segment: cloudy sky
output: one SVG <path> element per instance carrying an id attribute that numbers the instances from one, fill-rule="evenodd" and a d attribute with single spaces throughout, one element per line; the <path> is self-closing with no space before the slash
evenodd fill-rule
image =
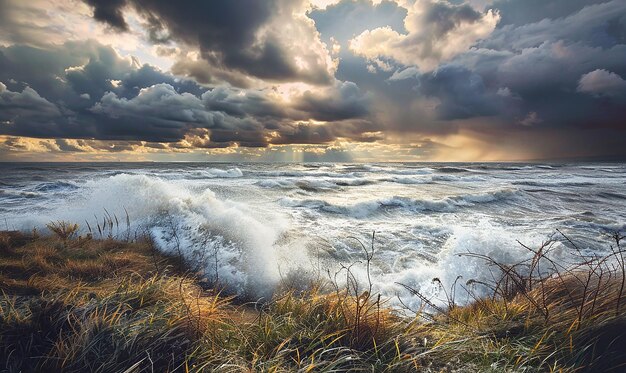
<path id="1" fill-rule="evenodd" d="M 0 161 L 79 161 L 102 160 L 252 161 L 448 161 L 574 159 L 626 159 L 626 0 L 208 0 L 0 0 Z"/>

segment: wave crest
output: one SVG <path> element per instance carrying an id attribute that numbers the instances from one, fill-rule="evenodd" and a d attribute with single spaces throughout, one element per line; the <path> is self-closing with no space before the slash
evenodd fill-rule
<path id="1" fill-rule="evenodd" d="M 490 203 L 500 201 L 515 196 L 519 191 L 511 189 L 504 189 L 485 193 L 464 195 L 449 197 L 438 200 L 424 200 L 395 196 L 391 198 L 379 199 L 361 202 L 349 205 L 341 205 L 335 204 L 319 199 L 311 199 L 299 200 L 287 197 L 280 200 L 283 205 L 290 207 L 316 209 L 325 212 L 338 214 L 358 218 L 365 218 L 389 209 L 398 208 L 416 212 L 452 212 L 459 208 L 472 206 L 478 204 Z"/>

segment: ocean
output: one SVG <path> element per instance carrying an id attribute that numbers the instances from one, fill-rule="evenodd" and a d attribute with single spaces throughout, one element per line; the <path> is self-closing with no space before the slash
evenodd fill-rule
<path id="1" fill-rule="evenodd" d="M 626 164 L 527 164 L 491 163 L 275 164 L 156 163 L 0 163 L 0 225 L 5 229 L 46 231 L 45 224 L 56 219 L 79 223 L 83 237 L 90 231 L 97 238 L 133 239 L 147 232 L 160 250 L 182 256 L 209 281 L 219 280 L 225 291 L 260 299 L 269 297 L 282 282 L 301 287 L 313 278 L 345 279 L 345 268 L 349 268 L 364 290 L 371 280 L 373 289 L 393 304 L 410 307 L 420 304 L 403 285 L 417 289 L 435 302 L 443 302 L 454 285 L 467 289 L 472 282 L 493 280 L 494 270 L 485 260 L 467 253 L 491 256 L 503 263 L 515 263 L 531 257 L 530 250 L 552 239 L 551 257 L 566 266 L 577 255 L 600 255 L 610 250 L 610 233 L 626 229 Z M 456 302 L 469 301 L 469 292 L 456 291 Z M 373 252 L 368 281 L 366 251 Z M 109 216 L 114 226 L 102 226 Z"/>

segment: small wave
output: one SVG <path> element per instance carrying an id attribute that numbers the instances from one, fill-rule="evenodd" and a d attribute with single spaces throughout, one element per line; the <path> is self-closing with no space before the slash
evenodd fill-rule
<path id="1" fill-rule="evenodd" d="M 203 179 L 226 178 L 238 178 L 243 177 L 243 173 L 239 168 L 227 169 L 228 170 L 221 169 L 211 168 L 213 169 L 202 170 L 198 170 L 184 174 L 184 178 L 191 179 Z M 167 172 L 160 174 L 164 177 L 170 179 L 175 178 L 179 178 L 182 176 L 177 172 Z"/>
<path id="2" fill-rule="evenodd" d="M 358 186 L 369 185 L 374 183 L 374 181 L 362 178 L 358 178 L 356 179 L 341 179 L 332 181 L 337 185 L 340 186 Z"/>
<path id="3" fill-rule="evenodd" d="M 139 175 L 140 173 L 136 171 L 130 170 L 126 170 L 124 171 L 113 171 L 107 172 L 102 175 L 105 177 L 113 177 L 121 175 Z"/>
<path id="4" fill-rule="evenodd" d="M 280 203 L 285 206 L 300 208 L 315 209 L 330 213 L 349 216 L 356 218 L 364 218 L 372 215 L 386 208 L 401 207 L 409 208 L 414 206 L 414 201 L 407 198 L 399 197 L 394 197 L 389 199 L 361 202 L 350 205 L 337 205 L 323 200 L 313 199 L 300 200 L 289 198 L 281 198 Z M 440 208 L 446 208 L 447 206 L 441 204 Z"/>
<path id="5" fill-rule="evenodd" d="M 511 184 L 523 186 L 542 187 L 576 187 L 589 186 L 596 185 L 592 182 L 584 181 L 560 181 L 557 180 L 553 181 L 515 181 Z"/>
<path id="6" fill-rule="evenodd" d="M 400 208 L 415 212 L 452 212 L 459 208 L 480 204 L 495 202 L 509 198 L 517 194 L 517 190 L 511 190 L 507 189 L 492 192 L 477 194 L 472 194 L 448 197 L 440 200 L 422 200 L 396 196 L 389 198 L 370 201 L 365 201 L 350 205 L 339 205 L 326 201 L 318 199 L 311 199 L 299 200 L 287 197 L 280 200 L 280 203 L 288 207 L 315 209 L 325 212 L 349 216 L 356 218 L 363 218 L 371 216 L 387 209 Z"/>
<path id="7" fill-rule="evenodd" d="M 226 170 L 218 169 L 209 169 L 207 172 L 214 177 L 219 178 L 236 178 L 243 177 L 243 175 L 242 171 L 238 168 L 235 168 Z"/>
<path id="8" fill-rule="evenodd" d="M 453 167 L 439 167 L 441 168 L 437 168 L 436 171 L 442 173 L 458 173 L 471 172 L 471 170 L 465 168 Z"/>
<path id="9" fill-rule="evenodd" d="M 299 188 L 306 191 L 317 191 L 332 190 L 338 188 L 337 184 L 324 180 L 301 180 L 294 183 Z"/>
<path id="10" fill-rule="evenodd" d="M 604 198 L 610 200 L 616 200 L 614 199 L 622 200 L 626 200 L 626 195 L 618 193 L 612 192 L 599 192 L 601 193 L 597 193 L 597 196 L 601 198 Z"/>
<path id="11" fill-rule="evenodd" d="M 396 175 L 428 175 L 432 174 L 434 170 L 431 168 L 426 167 L 414 168 L 404 168 L 388 167 L 372 166 L 367 170 L 373 173 L 385 174 Z"/>
<path id="12" fill-rule="evenodd" d="M 433 182 L 433 178 L 418 178 L 412 177 L 414 178 L 408 177 L 392 177 L 390 178 L 384 178 L 379 180 L 381 181 L 394 183 L 401 184 L 410 185 L 425 184 L 429 184 Z"/>
<path id="13" fill-rule="evenodd" d="M 2 196 L 8 199 L 30 198 L 36 198 L 41 197 L 41 194 L 36 192 L 27 191 L 19 190 L 14 190 L 0 189 L 0 196 Z"/>
<path id="14" fill-rule="evenodd" d="M 341 168 L 346 171 L 357 172 L 372 171 L 374 167 L 370 165 L 364 164 L 360 165 L 346 165 Z"/>
<path id="15" fill-rule="evenodd" d="M 281 180 L 268 179 L 264 180 L 261 180 L 254 183 L 256 185 L 263 188 L 274 189 L 295 189 L 296 187 L 295 183 L 291 181 L 287 180 Z"/>
<path id="16" fill-rule="evenodd" d="M 205 169 L 199 170 L 195 169 L 184 172 L 181 172 L 177 170 L 166 170 L 150 173 L 151 175 L 170 180 L 178 179 L 198 180 L 222 178 L 238 178 L 243 177 L 243 173 L 239 168 L 223 169 L 212 168 L 210 169 Z M 143 172 L 139 173 L 131 172 L 127 174 L 136 174 L 140 175 L 145 173 Z M 111 176 L 127 173 L 125 172 L 121 172 Z"/>
<path id="17" fill-rule="evenodd" d="M 31 166 L 23 166 L 19 169 L 26 171 L 47 171 L 50 169 L 45 167 Z"/>
<path id="18" fill-rule="evenodd" d="M 34 187 L 34 191 L 39 192 L 45 192 L 43 193 L 49 192 L 68 191 L 75 190 L 80 187 L 75 184 L 69 182 L 57 181 L 55 182 L 50 182 L 42 183 Z"/>
<path id="19" fill-rule="evenodd" d="M 303 190 L 312 192 L 334 190 L 342 187 L 359 186 L 371 184 L 374 181 L 360 178 L 358 179 L 305 179 L 296 181 L 280 179 L 267 179 L 258 181 L 254 184 L 262 188 L 275 189 L 294 189 L 298 188 Z"/>
<path id="20" fill-rule="evenodd" d="M 486 179 L 485 178 L 477 176 L 465 176 L 445 175 L 436 175 L 432 177 L 432 181 L 435 182 L 478 182 L 483 181 Z"/>
<path id="21" fill-rule="evenodd" d="M 311 171 L 300 171 L 295 170 L 291 171 L 272 171 L 260 172 L 260 175 L 270 177 L 279 177 L 302 178 L 312 177 L 323 178 L 342 178 L 340 179 L 358 178 L 362 177 L 362 174 L 357 172 L 350 172 L 346 173 L 342 172 Z"/>
<path id="22" fill-rule="evenodd" d="M 489 171 L 517 171 L 532 170 L 533 168 L 532 166 L 524 165 L 479 165 L 481 166 L 476 166 L 477 169 Z"/>

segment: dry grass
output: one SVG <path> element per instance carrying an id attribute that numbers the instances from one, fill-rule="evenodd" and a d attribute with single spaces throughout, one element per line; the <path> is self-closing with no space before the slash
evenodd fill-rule
<path id="1" fill-rule="evenodd" d="M 538 250 L 530 250 L 533 256 L 528 260 L 512 265 L 505 265 L 487 257 L 482 258 L 490 265 L 500 270 L 500 280 L 488 286 L 494 290 L 491 298 L 475 298 L 473 303 L 464 307 L 452 307 L 435 314 L 431 322 L 414 324 L 412 333 L 423 336 L 425 342 L 419 354 L 436 367 L 445 368 L 450 362 L 479 371 L 547 371 L 580 372 L 620 372 L 626 370 L 626 313 L 623 306 L 626 279 L 621 241 L 624 237 L 614 235 L 610 254 L 606 256 L 580 257 L 575 264 L 566 265 L 555 262 L 548 257 L 553 241 L 546 242 Z M 553 271 L 537 271 L 539 265 L 552 266 Z M 574 243 L 564 236 L 566 241 Z"/>
<path id="2" fill-rule="evenodd" d="M 95 371 L 107 372 L 152 370 L 161 371 L 178 371 L 203 354 L 207 354 L 217 348 L 200 343 L 208 333 L 214 336 L 228 318 L 226 307 L 228 301 L 197 287 L 195 278 L 184 272 L 178 260 L 155 254 L 148 242 L 125 243 L 110 241 L 78 240 L 55 238 L 36 238 L 15 232 L 1 232 L 0 236 L 3 246 L 0 255 L 0 284 L 2 288 L 0 309 L 0 371 Z"/>
<path id="3" fill-rule="evenodd" d="M 230 372 L 332 372 L 355 371 L 380 372 L 537 372 L 549 371 L 576 372 L 618 372 L 626 370 L 626 318 L 623 305 L 625 279 L 620 236 L 616 236 L 611 257 L 585 259 L 577 266 L 562 268 L 550 275 L 536 269 L 549 263 L 549 245 L 531 252 L 532 259 L 509 267 L 485 257 L 486 263 L 499 270 L 502 278 L 491 286 L 493 297 L 479 298 L 465 307 L 453 303 L 426 315 L 427 306 L 416 318 L 397 315 L 369 286 L 359 287 L 347 266 L 338 272 L 347 279 L 347 286 L 318 282 L 308 292 L 283 291 L 266 304 L 238 305 L 235 301 L 198 286 L 198 279 L 184 268 L 179 260 L 156 253 L 149 239 L 135 242 L 39 236 L 13 232 L 0 232 L 0 371 L 189 372 L 211 371 Z M 364 249 L 367 265 L 374 250 Z"/>
<path id="4" fill-rule="evenodd" d="M 58 221 L 56 222 L 52 222 L 47 224 L 47 228 L 52 232 L 58 237 L 65 242 L 69 239 L 75 237 L 78 231 L 79 227 L 77 224 L 64 221 Z"/>

